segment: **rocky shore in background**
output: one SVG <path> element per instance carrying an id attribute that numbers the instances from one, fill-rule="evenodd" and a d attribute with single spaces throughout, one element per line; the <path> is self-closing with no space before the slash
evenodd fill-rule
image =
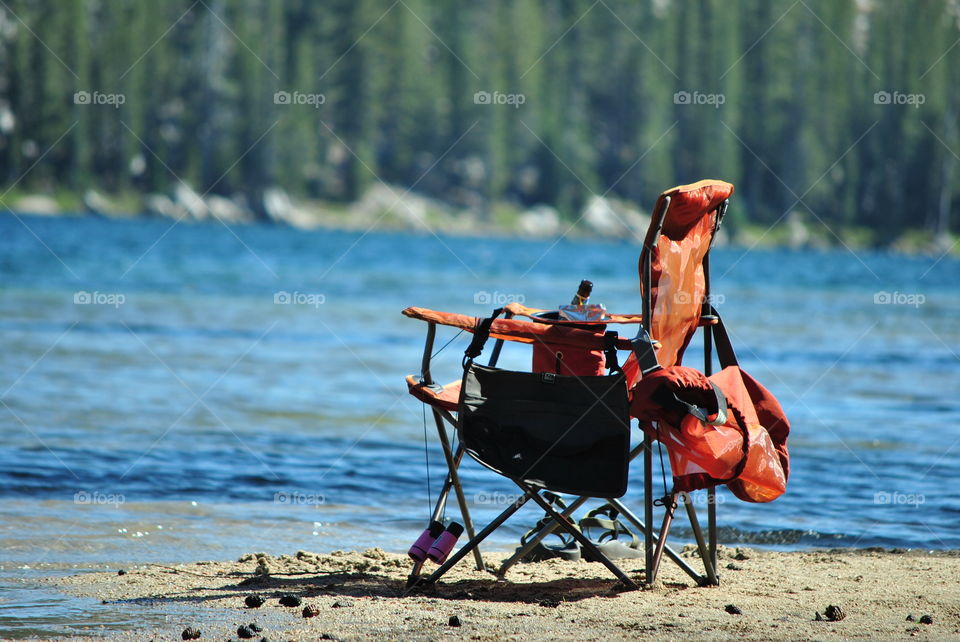
<path id="1" fill-rule="evenodd" d="M 464 208 L 396 186 L 381 184 L 371 186 L 358 201 L 345 204 L 295 198 L 279 187 L 268 188 L 255 202 L 246 196 L 203 195 L 182 183 L 167 193 L 112 196 L 91 188 L 79 197 L 28 193 L 2 199 L 0 212 L 47 216 L 92 215 L 118 219 L 153 217 L 185 222 L 220 221 L 229 225 L 265 222 L 302 229 L 395 230 L 465 236 L 507 236 L 527 238 L 593 238 L 641 242 L 650 220 L 650 215 L 634 202 L 594 194 L 572 220 L 550 205 L 539 204 L 524 208 L 508 203 L 496 203 L 487 211 Z M 716 245 L 734 244 L 750 247 L 829 248 L 845 246 L 849 248 L 884 247 L 907 253 L 960 254 L 955 237 L 933 237 L 919 231 L 909 232 L 897 239 L 879 239 L 868 229 L 833 230 L 795 210 L 771 227 L 750 224 L 728 225 L 720 229 Z"/>

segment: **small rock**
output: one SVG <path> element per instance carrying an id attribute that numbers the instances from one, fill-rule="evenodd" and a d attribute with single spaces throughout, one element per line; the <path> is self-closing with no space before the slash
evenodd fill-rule
<path id="1" fill-rule="evenodd" d="M 459 616 L 455 615 L 451 615 L 448 621 L 448 625 L 452 627 L 462 627 L 462 621 Z"/>
<path id="2" fill-rule="evenodd" d="M 316 616 L 320 614 L 320 610 L 316 606 L 308 605 L 303 608 L 302 614 L 303 618 L 311 618 Z"/>
<path id="3" fill-rule="evenodd" d="M 545 599 L 539 602 L 539 606 L 549 608 L 557 608 L 560 604 L 560 600 L 550 599 Z"/>
<path id="4" fill-rule="evenodd" d="M 123 569 L 121 569 L 117 571 L 117 575 L 120 576 L 126 575 L 126 571 Z"/>
<path id="5" fill-rule="evenodd" d="M 750 555 L 743 549 L 737 548 L 734 557 L 735 560 L 741 561 L 750 560 Z"/>
<path id="6" fill-rule="evenodd" d="M 915 621 L 915 617 L 911 614 L 908 614 L 905 619 L 906 621 L 910 621 L 911 622 Z"/>
<path id="7" fill-rule="evenodd" d="M 255 634 L 251 628 L 245 625 L 242 625 L 237 628 L 236 632 L 238 637 L 242 639 L 249 639 L 253 638 Z"/>
<path id="8" fill-rule="evenodd" d="M 820 613 L 819 611 L 815 613 L 815 621 L 824 621 L 824 618 Z"/>
<path id="9" fill-rule="evenodd" d="M 253 632 L 259 633 L 263 631 L 263 628 L 259 624 L 255 622 L 252 622 L 247 625 Z"/>
<path id="10" fill-rule="evenodd" d="M 846 616 L 842 609 L 838 606 L 834 605 L 829 605 L 825 610 L 824 614 L 827 620 L 832 621 L 838 621 L 843 620 Z"/>
<path id="11" fill-rule="evenodd" d="M 920 624 L 924 624 L 928 625 L 933 623 L 933 619 L 931 615 L 927 614 L 923 614 L 919 619 Z"/>
<path id="12" fill-rule="evenodd" d="M 189 628 L 184 629 L 180 637 L 184 640 L 195 640 L 201 638 L 201 630 L 191 627 L 187 627 Z"/>
<path id="13" fill-rule="evenodd" d="M 263 605 L 265 601 L 263 597 L 254 594 L 248 595 L 245 599 L 245 605 L 249 608 L 258 608 Z"/>
<path id="14" fill-rule="evenodd" d="M 302 605 L 302 601 L 300 597 L 292 594 L 286 594 L 280 597 L 279 602 L 281 605 L 289 607 L 298 607 Z"/>
<path id="15" fill-rule="evenodd" d="M 739 566 L 731 562 L 731 563 L 727 564 L 726 567 L 728 570 L 732 570 L 737 571 L 742 570 L 742 567 Z"/>
<path id="16" fill-rule="evenodd" d="M 319 637 L 319 639 L 326 640 L 340 640 L 337 637 L 329 633 L 322 633 Z"/>
<path id="17" fill-rule="evenodd" d="M 730 614 L 738 615 L 742 615 L 742 610 L 734 604 L 729 604 L 725 606 L 725 611 Z"/>
<path id="18" fill-rule="evenodd" d="M 355 606 L 350 600 L 342 599 L 333 603 L 332 608 L 349 608 Z"/>

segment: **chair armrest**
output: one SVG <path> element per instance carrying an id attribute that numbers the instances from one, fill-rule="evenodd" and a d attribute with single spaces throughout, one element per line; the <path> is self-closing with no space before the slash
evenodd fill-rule
<path id="1" fill-rule="evenodd" d="M 564 345 L 592 350 L 601 350 L 605 348 L 604 335 L 602 331 L 595 332 L 566 326 L 562 323 L 551 324 L 517 319 L 495 319 L 491 325 L 490 334 L 492 338 L 525 343 L 533 343 L 539 341 L 559 345 Z M 408 307 L 402 312 L 405 316 L 431 323 L 456 327 L 472 333 L 481 319 L 477 317 L 455 313 L 443 312 L 417 307 Z M 617 337 L 616 348 L 626 350 L 632 350 L 631 339 L 624 337 Z"/>

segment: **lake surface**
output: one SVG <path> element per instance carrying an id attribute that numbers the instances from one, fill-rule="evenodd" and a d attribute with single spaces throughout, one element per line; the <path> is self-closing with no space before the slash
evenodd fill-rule
<path id="1" fill-rule="evenodd" d="M 49 618 L 33 602 L 54 599 L 30 584 L 37 575 L 151 562 L 231 559 L 254 550 L 276 554 L 378 546 L 401 553 L 418 534 L 429 512 L 425 458 L 434 493 L 444 470 L 431 423 L 425 452 L 423 408 L 406 393 L 403 376 L 418 370 L 425 325 L 399 315 L 409 304 L 482 316 L 507 299 L 545 308 L 568 302 L 582 277 L 595 281 L 594 299 L 616 312 L 639 312 L 635 245 L 565 240 L 464 239 L 429 235 L 303 231 L 267 226 L 226 227 L 217 223 L 170 226 L 172 222 L 0 216 L 0 549 L 0 630 L 9 635 L 122 626 L 123 616 L 73 604 L 75 615 Z M 713 254 L 714 292 L 744 367 L 779 396 L 791 420 L 792 475 L 786 496 L 768 505 L 747 505 L 720 491 L 721 542 L 791 548 L 849 546 L 960 548 L 960 261 L 867 252 L 718 249 Z M 515 492 L 511 484 L 468 460 L 461 472 L 478 521 L 486 523 Z M 508 550 L 540 515 L 529 506 L 498 532 L 487 547 Z M 454 380 L 469 335 L 462 334 L 438 357 L 437 378 Z M 527 367 L 527 347 L 507 347 L 501 366 Z M 641 475 L 637 464 L 628 501 L 640 506 Z M 694 343 L 687 365 L 701 366 Z M 456 334 L 441 328 L 438 347 Z M 676 542 L 690 535 L 677 525 Z"/>

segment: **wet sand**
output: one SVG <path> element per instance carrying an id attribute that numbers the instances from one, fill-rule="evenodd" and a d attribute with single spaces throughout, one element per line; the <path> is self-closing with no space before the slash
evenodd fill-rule
<path id="1" fill-rule="evenodd" d="M 450 637 L 477 639 L 714 639 L 782 640 L 899 639 L 960 639 L 960 553 L 869 549 L 796 552 L 777 552 L 723 548 L 720 561 L 721 587 L 699 587 L 668 559 L 653 590 L 623 591 L 600 563 L 551 561 L 514 566 L 504 583 L 476 569 L 468 558 L 441 580 L 433 590 L 402 597 L 410 562 L 404 557 L 379 550 L 317 554 L 301 551 L 289 556 L 244 555 L 239 561 L 125 567 L 125 573 L 100 572 L 48 579 L 51 584 L 71 594 L 126 604 L 126 608 L 188 607 L 188 615 L 166 627 L 108 634 L 111 640 L 180 639 L 182 630 L 193 625 L 202 631 L 201 641 L 236 639 L 238 626 L 256 622 L 264 629 L 252 639 L 286 640 L 351 639 L 434 639 Z M 642 579 L 642 560 L 621 560 L 620 566 L 636 580 Z M 818 611 L 825 618 L 828 605 L 840 606 L 844 619 L 816 621 Z M 245 607 L 245 597 L 259 594 L 266 602 L 258 608 Z M 281 606 L 279 597 L 292 594 L 302 601 L 298 607 Z M 683 553 L 695 567 L 699 562 L 693 549 Z M 304 619 L 303 609 L 314 606 L 318 615 Z M 489 554 L 487 563 L 502 560 L 506 555 Z M 926 614 L 933 623 L 920 622 Z M 461 626 L 450 623 L 455 615 Z"/>

